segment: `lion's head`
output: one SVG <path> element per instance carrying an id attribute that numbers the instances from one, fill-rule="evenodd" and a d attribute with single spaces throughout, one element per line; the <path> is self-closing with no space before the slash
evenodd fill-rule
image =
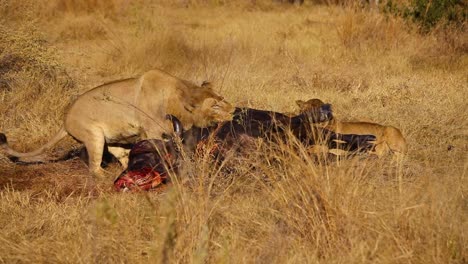
<path id="1" fill-rule="evenodd" d="M 230 121 L 232 120 L 232 116 L 235 108 L 221 96 L 214 92 L 210 83 L 205 82 L 200 86 L 192 86 L 189 93 L 184 98 L 184 108 L 192 114 L 193 125 L 200 127 L 207 127 L 219 122 Z"/>
<path id="2" fill-rule="evenodd" d="M 306 112 L 320 107 L 325 104 L 322 100 L 315 98 L 307 101 L 297 100 L 296 99 L 296 104 L 299 106 L 301 114 L 303 112 Z"/>
<path id="3" fill-rule="evenodd" d="M 223 100 L 212 98 L 208 98 L 203 101 L 200 107 L 195 108 L 193 113 L 195 118 L 194 119 L 194 125 L 200 127 L 206 127 L 212 125 L 216 123 L 227 121 L 231 121 L 233 113 L 235 109 L 231 104 Z M 204 118 L 198 118 L 202 116 Z"/>
<path id="4" fill-rule="evenodd" d="M 296 104 L 299 106 L 301 115 L 302 114 L 306 114 L 315 123 L 325 122 L 330 120 L 333 119 L 332 109 L 330 104 L 325 104 L 322 100 L 315 98 L 307 101 L 297 100 L 296 99 Z"/>

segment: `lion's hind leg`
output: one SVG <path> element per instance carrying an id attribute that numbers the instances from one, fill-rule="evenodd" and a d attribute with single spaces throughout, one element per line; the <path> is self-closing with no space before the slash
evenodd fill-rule
<path id="1" fill-rule="evenodd" d="M 407 145 L 406 140 L 399 129 L 390 126 L 386 128 L 385 132 L 385 136 L 387 139 L 389 147 L 394 156 L 397 160 L 402 160 L 405 155 L 407 151 Z"/>
<path id="2" fill-rule="evenodd" d="M 399 166 L 401 166 L 403 163 L 404 159 L 406 155 L 406 153 L 402 151 L 398 150 L 393 150 L 393 149 L 391 150 L 393 155 L 392 156 L 392 162 L 394 162 Z"/>
<path id="3" fill-rule="evenodd" d="M 88 161 L 89 171 L 94 175 L 100 177 L 104 176 L 104 171 L 101 167 L 102 157 L 104 152 L 105 142 L 104 134 L 102 132 L 92 131 L 87 131 L 87 133 L 82 135 L 82 139 L 77 137 L 77 139 L 83 142 L 86 148 L 88 155 Z"/>
<path id="4" fill-rule="evenodd" d="M 122 166 L 122 167 L 127 168 L 129 159 L 129 154 L 130 150 L 120 147 L 116 147 L 108 146 L 108 151 L 116 158 L 117 158 Z"/>
<path id="5" fill-rule="evenodd" d="M 370 153 L 377 155 L 380 158 L 382 158 L 387 154 L 389 153 L 390 149 L 387 143 L 385 141 L 381 142 L 376 142 L 374 149 L 374 151 Z"/>

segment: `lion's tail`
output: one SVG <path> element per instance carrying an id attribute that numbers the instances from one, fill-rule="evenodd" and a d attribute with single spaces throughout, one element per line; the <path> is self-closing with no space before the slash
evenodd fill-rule
<path id="1" fill-rule="evenodd" d="M 40 147 L 40 148 L 30 152 L 26 152 L 24 153 L 16 151 L 9 147 L 5 134 L 1 133 L 0 134 L 0 149 L 1 149 L 8 155 L 10 159 L 13 158 L 39 158 L 37 161 L 39 162 L 42 161 L 39 157 L 41 155 L 47 150 L 54 146 L 56 144 L 68 134 L 65 129 L 65 128 L 62 127 L 58 133 L 48 142 L 44 145 Z"/>

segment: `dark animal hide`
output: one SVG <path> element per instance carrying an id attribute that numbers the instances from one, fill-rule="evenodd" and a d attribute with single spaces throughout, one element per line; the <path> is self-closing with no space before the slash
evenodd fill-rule
<path id="1" fill-rule="evenodd" d="M 170 173 L 177 173 L 179 154 L 176 143 L 172 140 L 167 141 L 152 139 L 140 141 L 134 145 L 130 152 L 128 168 L 114 181 L 114 186 L 117 191 L 128 191 L 149 190 L 158 186 L 162 183 L 166 183 L 169 179 Z"/>
<path id="2" fill-rule="evenodd" d="M 179 149 L 175 141 L 175 137 L 166 140 L 150 139 L 137 142 L 132 148 L 129 154 L 129 161 L 127 169 L 121 173 L 119 177 L 114 182 L 114 188 L 118 191 L 128 191 L 151 190 L 163 183 L 167 182 L 171 173 L 177 173 L 179 157 Z M 182 126 L 180 122 L 176 117 L 168 115 L 166 118 L 172 121 L 176 136 L 180 136 L 182 132 Z"/>
<path id="3" fill-rule="evenodd" d="M 331 148 L 342 149 L 346 151 L 353 152 L 363 152 L 372 151 L 375 146 L 374 142 L 376 141 L 376 137 L 373 135 L 366 135 L 344 134 L 337 134 L 331 131 L 324 131 L 324 133 L 330 133 L 330 139 L 328 142 L 328 147 Z"/>
<path id="4" fill-rule="evenodd" d="M 183 133 L 184 142 L 190 151 L 194 150 L 199 142 L 212 136 L 214 140 L 219 141 L 228 146 L 232 146 L 239 142 L 240 137 L 244 137 L 244 143 L 246 137 L 257 138 L 263 138 L 269 141 L 281 139 L 285 139 L 287 132 L 291 131 L 301 142 L 309 144 L 314 143 L 310 130 L 313 123 L 323 122 L 331 119 L 332 115 L 331 106 L 327 104 L 312 111 L 291 117 L 277 112 L 261 110 L 249 108 L 236 108 L 232 121 L 206 128 L 193 128 Z"/>

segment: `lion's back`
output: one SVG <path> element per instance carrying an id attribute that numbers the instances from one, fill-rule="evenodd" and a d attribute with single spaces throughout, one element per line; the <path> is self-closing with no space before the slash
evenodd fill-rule
<path id="1" fill-rule="evenodd" d="M 365 122 L 340 122 L 337 126 L 338 128 L 336 132 L 339 133 L 347 134 L 368 135 L 373 135 L 378 137 L 383 135 L 384 127 L 381 125 L 375 123 Z"/>

